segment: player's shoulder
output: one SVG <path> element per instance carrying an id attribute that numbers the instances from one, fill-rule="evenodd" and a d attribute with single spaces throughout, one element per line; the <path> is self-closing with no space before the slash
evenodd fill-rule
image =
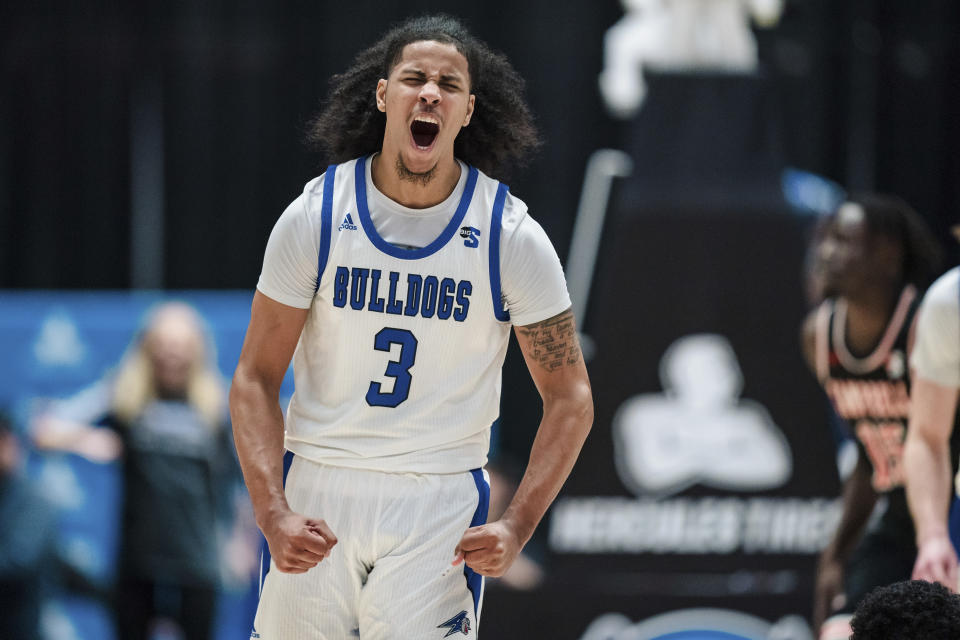
<path id="1" fill-rule="evenodd" d="M 960 304 L 960 267 L 955 267 L 942 275 L 929 287 L 924 296 L 922 306 L 925 308 L 932 306 L 955 306 Z"/>
<path id="2" fill-rule="evenodd" d="M 523 200 L 508 191 L 505 200 L 502 217 L 502 226 L 505 232 L 511 232 L 521 228 L 524 221 L 530 218 L 527 205 Z"/>
<path id="3" fill-rule="evenodd" d="M 800 330 L 800 334 L 801 350 L 805 361 L 810 369 L 815 371 L 815 361 L 817 330 L 817 320 L 820 308 L 819 306 L 810 310 L 805 317 Z"/>
<path id="4" fill-rule="evenodd" d="M 817 372 L 816 354 L 819 340 L 827 340 L 827 327 L 835 302 L 833 298 L 827 298 L 808 311 L 801 325 L 800 336 L 802 353 L 809 368 L 815 373 Z"/>
<path id="5" fill-rule="evenodd" d="M 507 184 L 501 216 L 501 229 L 508 234 L 517 229 L 528 216 L 528 211 L 526 203 L 512 192 Z M 493 201 L 501 187 L 504 183 L 478 169 L 477 171 L 478 177 L 475 189 L 485 192 L 489 201 Z"/>
<path id="6" fill-rule="evenodd" d="M 308 181 L 304 186 L 301 192 L 291 204 L 288 210 L 289 214 L 294 215 L 299 214 L 312 219 L 319 216 L 322 208 L 322 204 L 328 180 L 335 179 L 338 185 L 343 185 L 343 175 L 353 177 L 356 159 L 328 167 L 324 172 Z"/>
<path id="7" fill-rule="evenodd" d="M 310 197 L 322 197 L 324 187 L 328 177 L 335 175 L 339 177 L 338 182 L 344 174 L 352 176 L 354 171 L 355 165 L 359 158 L 357 158 L 342 163 L 330 165 L 319 175 L 308 181 L 303 188 L 303 195 Z"/>
<path id="8" fill-rule="evenodd" d="M 807 311 L 801 326 L 801 332 L 804 338 L 812 340 L 815 336 L 816 330 L 817 319 L 821 312 L 822 303 Z"/>

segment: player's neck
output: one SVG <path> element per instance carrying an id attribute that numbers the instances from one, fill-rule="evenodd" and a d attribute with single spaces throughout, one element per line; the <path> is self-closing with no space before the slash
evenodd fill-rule
<path id="1" fill-rule="evenodd" d="M 892 314 L 901 296 L 903 288 L 901 284 L 877 279 L 869 282 L 855 291 L 848 291 L 842 295 L 850 311 L 854 311 L 859 314 L 877 316 L 887 318 Z"/>
<path id="2" fill-rule="evenodd" d="M 847 345 L 854 353 L 865 354 L 870 353 L 876 346 L 884 334 L 900 298 L 901 289 L 896 287 L 875 288 L 856 296 L 844 296 L 847 306 L 845 334 Z"/>
<path id="3" fill-rule="evenodd" d="M 430 207 L 440 203 L 450 196 L 459 181 L 461 169 L 459 164 L 452 155 L 439 161 L 428 180 L 414 174 L 405 173 L 397 155 L 393 155 L 393 161 L 388 153 L 377 153 L 372 160 L 371 175 L 374 184 L 379 191 L 392 200 L 403 206 L 416 209 Z"/>

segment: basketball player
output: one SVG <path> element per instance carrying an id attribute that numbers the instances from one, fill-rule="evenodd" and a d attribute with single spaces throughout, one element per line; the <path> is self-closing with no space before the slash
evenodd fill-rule
<path id="1" fill-rule="evenodd" d="M 959 430 L 958 395 L 960 391 L 960 267 L 955 267 L 939 278 L 926 293 L 920 308 L 911 362 L 913 369 L 910 421 L 904 456 L 908 501 L 915 525 L 918 552 L 913 571 L 914 579 L 939 582 L 955 591 L 958 587 L 958 558 L 948 530 L 948 513 L 951 501 L 952 471 L 958 456 L 950 448 Z"/>
<path id="2" fill-rule="evenodd" d="M 859 600 L 874 587 L 909 578 L 916 551 L 912 525 L 903 487 L 902 451 L 909 410 L 909 375 L 907 364 L 912 325 L 919 292 L 935 275 L 939 248 L 917 214 L 900 199 L 868 194 L 845 203 L 832 215 L 816 250 L 817 267 L 827 299 L 807 317 L 803 331 L 804 352 L 807 362 L 826 391 L 837 414 L 848 424 L 859 449 L 858 463 L 844 482 L 842 515 L 835 536 L 821 556 L 818 567 L 813 619 L 822 639 L 845 638 L 850 636 L 849 619 Z M 867 526 L 875 506 L 879 517 Z"/>
<path id="3" fill-rule="evenodd" d="M 230 398 L 237 448 L 258 521 L 272 555 L 251 637 L 265 640 L 426 638 L 477 634 L 484 576 L 501 576 L 526 543 L 571 469 L 592 423 L 592 399 L 559 260 L 541 228 L 526 214 L 526 206 L 493 177 L 538 143 L 522 93 L 523 82 L 503 56 L 492 52 L 450 17 L 434 16 L 405 21 L 363 52 L 348 71 L 335 77 L 329 100 L 313 124 L 313 134 L 337 164 L 312 181 L 280 217 L 270 237 Z M 543 402 L 543 416 L 527 468 L 512 501 L 500 519 L 485 524 L 489 489 L 484 476 L 490 425 L 498 416 L 501 369 L 512 325 Z M 277 401 L 278 389 L 292 355 L 296 389 L 284 419 Z M 281 469 L 284 445 L 294 456 L 284 488 Z"/>

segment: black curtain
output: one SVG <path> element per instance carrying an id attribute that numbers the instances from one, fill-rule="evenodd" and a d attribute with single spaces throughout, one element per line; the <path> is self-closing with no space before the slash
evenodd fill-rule
<path id="1" fill-rule="evenodd" d="M 346 68 L 355 54 L 397 20 L 412 14 L 440 10 L 461 16 L 479 37 L 507 55 L 527 81 L 527 94 L 548 143 L 538 158 L 512 180 L 511 189 L 525 200 L 565 254 L 587 154 L 594 148 L 614 144 L 614 125 L 604 114 L 595 86 L 602 61 L 601 36 L 621 13 L 616 1 L 453 3 L 357 0 L 348 4 L 325 2 L 221 2 L 68 3 L 56 1 L 6 4 L 0 15 L 3 96 L 0 106 L 0 287 L 123 288 L 130 286 L 131 145 L 135 104 L 143 95 L 159 96 L 163 130 L 164 287 L 172 288 L 253 288 L 271 225 L 307 181 L 324 170 L 320 160 L 301 145 L 303 126 L 325 93 L 329 76 Z"/>

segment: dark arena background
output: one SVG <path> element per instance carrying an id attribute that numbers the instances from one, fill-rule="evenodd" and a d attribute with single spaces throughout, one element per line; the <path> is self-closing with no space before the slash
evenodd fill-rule
<path id="1" fill-rule="evenodd" d="M 117 458 L 37 449 L 35 431 L 49 408 L 95 383 L 118 362 L 153 304 L 184 300 L 200 312 L 216 346 L 215 367 L 227 381 L 236 365 L 267 238 L 278 215 L 326 163 L 303 146 L 303 130 L 327 89 L 328 79 L 399 18 L 439 10 L 461 17 L 479 37 L 508 56 L 523 78 L 545 145 L 509 182 L 553 240 L 565 267 L 597 404 L 595 425 L 573 473 L 510 577 L 488 581 L 481 619 L 484 638 L 809 640 L 815 563 L 837 524 L 844 434 L 831 424 L 827 402 L 800 357 L 799 325 L 815 301 L 805 280 L 807 249 L 818 220 L 852 191 L 899 194 L 922 214 L 944 249 L 947 269 L 960 258 L 952 230 L 960 219 L 960 7 L 951 0 L 890 3 L 877 0 L 604 0 L 268 2 L 4 2 L 0 14 L 0 404 L 19 439 L 22 472 L 55 510 L 50 532 L 58 569 L 0 576 L 0 593 L 37 588 L 42 639 L 112 640 L 110 595 L 117 564 L 121 470 Z M 218 640 L 249 638 L 259 571 L 259 542 L 242 486 L 235 481 L 221 521 L 216 624 Z M 505 364 L 501 414 L 493 436 L 494 510 L 521 474 L 539 419 L 539 399 L 514 343 Z M 39 520 L 1 510 L 0 547 L 17 532 L 43 531 Z M 171 614 L 154 624 L 156 640 L 183 637 Z"/>

